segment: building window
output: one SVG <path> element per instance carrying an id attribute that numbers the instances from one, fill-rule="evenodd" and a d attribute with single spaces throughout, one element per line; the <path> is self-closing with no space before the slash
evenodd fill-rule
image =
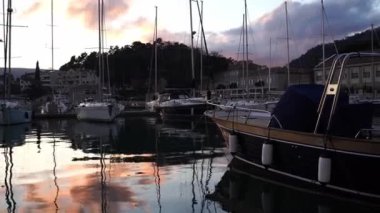
<path id="1" fill-rule="evenodd" d="M 357 70 L 352 70 L 351 75 L 351 79 L 358 79 L 359 78 L 359 74 Z"/>
<path id="2" fill-rule="evenodd" d="M 370 78 L 371 77 L 371 73 L 370 72 L 365 70 L 363 73 L 363 78 Z"/>

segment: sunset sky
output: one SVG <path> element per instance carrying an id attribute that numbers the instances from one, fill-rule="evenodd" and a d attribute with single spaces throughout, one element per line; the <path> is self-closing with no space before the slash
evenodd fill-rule
<path id="1" fill-rule="evenodd" d="M 190 45 L 190 25 L 189 0 L 104 0 L 106 9 L 106 46 L 120 46 L 129 45 L 134 41 L 151 42 L 153 35 L 155 10 L 158 6 L 158 36 L 165 41 L 176 41 Z M 14 11 L 11 24 L 27 26 L 12 28 L 12 67 L 34 68 L 38 59 L 41 69 L 51 69 L 51 0 L 30 0 L 28 1 L 12 1 Z M 87 52 L 95 51 L 98 43 L 97 30 L 97 0 L 54 0 L 54 68 L 57 69 L 69 60 L 71 56 Z M 269 40 L 272 39 L 272 60 L 274 65 L 284 65 L 286 61 L 286 27 L 284 1 L 280 0 L 247 0 L 249 25 L 249 45 L 250 59 L 256 63 L 269 65 Z M 204 10 L 204 27 L 206 35 L 206 41 L 210 52 L 217 52 L 227 57 L 238 58 L 242 21 L 244 10 L 244 0 L 203 0 Z M 375 27 L 380 25 L 380 0 L 325 0 L 324 4 L 326 11 L 326 40 L 338 39 L 369 28 L 373 23 Z M 290 46 L 290 57 L 295 58 L 304 53 L 309 48 L 321 43 L 321 0 L 294 0 L 288 2 Z M 199 31 L 199 20 L 196 3 L 193 1 L 193 25 L 195 31 Z M 194 42 L 197 44 L 197 32 Z"/>

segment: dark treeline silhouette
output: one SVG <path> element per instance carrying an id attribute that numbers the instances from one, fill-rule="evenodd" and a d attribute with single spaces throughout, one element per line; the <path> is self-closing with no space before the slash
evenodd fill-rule
<path id="1" fill-rule="evenodd" d="M 154 67 L 153 61 L 154 53 L 154 44 L 136 41 L 129 45 L 111 47 L 105 54 L 104 60 L 108 60 L 108 65 L 110 73 L 111 86 L 118 88 L 124 88 L 128 87 L 140 92 L 141 94 L 145 93 L 148 89 L 153 87 Z M 191 62 L 191 48 L 184 44 L 176 42 L 164 41 L 161 38 L 157 39 L 158 78 L 166 82 L 166 87 L 173 88 L 190 88 L 194 86 L 199 89 L 200 75 L 200 56 L 201 52 L 198 48 L 194 48 L 195 80 L 192 79 Z M 233 59 L 222 56 L 215 51 L 207 55 L 203 52 L 203 69 L 204 89 L 216 87 L 213 81 L 215 74 L 230 69 L 241 69 L 242 63 Z M 356 51 L 371 51 L 371 30 L 367 30 L 334 42 L 340 53 Z M 72 56 L 69 62 L 61 66 L 60 70 L 64 71 L 72 68 L 77 69 L 86 69 L 98 71 L 98 52 L 92 52 L 90 53 L 83 53 L 78 56 Z M 310 49 L 304 54 L 298 58 L 291 61 L 290 65 L 292 69 L 299 68 L 306 70 L 310 70 L 320 62 L 322 58 L 322 45 L 320 44 Z M 374 49 L 380 49 L 380 27 L 374 29 Z M 326 58 L 336 53 L 336 49 L 333 43 L 329 43 L 325 45 L 325 54 Z M 257 65 L 250 61 L 249 70 L 266 69 L 266 66 Z M 285 66 L 279 69 L 285 70 Z"/>
<path id="2" fill-rule="evenodd" d="M 325 56 L 326 58 L 334 54 L 338 53 L 342 53 L 364 51 L 371 51 L 371 38 L 372 34 L 371 29 L 352 35 L 340 40 L 335 40 L 336 49 L 333 43 L 325 44 Z M 291 61 L 290 66 L 293 68 L 312 68 L 317 65 L 321 61 L 322 57 L 322 44 L 321 44 L 314 47 L 309 50 L 304 54 L 298 58 Z M 373 37 L 373 42 L 375 51 L 380 49 L 380 27 L 374 28 Z"/>
<path id="3" fill-rule="evenodd" d="M 151 87 L 154 82 L 154 65 L 153 61 L 154 53 L 154 44 L 136 41 L 131 44 L 121 47 L 116 46 L 109 49 L 105 54 L 104 60 L 108 60 L 110 78 L 112 86 L 120 88 L 127 86 L 140 91 L 147 91 L 149 79 L 150 77 Z M 192 79 L 191 62 L 191 48 L 183 44 L 175 42 L 164 42 L 158 38 L 157 43 L 158 78 L 166 81 L 166 87 L 173 87 L 190 88 L 197 82 L 195 86 L 199 86 L 200 76 L 200 50 L 194 47 L 195 80 Z M 228 59 L 216 53 L 207 54 L 203 53 L 203 76 L 209 82 L 204 82 L 204 85 L 209 85 L 211 82 L 215 73 L 226 70 L 233 59 Z M 69 62 L 61 66 L 60 70 L 64 71 L 71 69 L 82 69 L 80 68 L 98 71 L 98 52 L 84 53 L 76 57 L 72 56 Z"/>

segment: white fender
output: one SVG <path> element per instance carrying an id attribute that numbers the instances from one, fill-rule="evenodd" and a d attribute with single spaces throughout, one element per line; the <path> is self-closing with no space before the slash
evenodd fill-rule
<path id="1" fill-rule="evenodd" d="M 237 152 L 239 147 L 237 135 L 232 133 L 232 134 L 229 135 L 229 141 L 228 139 L 229 147 L 229 151 L 232 155 L 233 154 Z"/>
<path id="2" fill-rule="evenodd" d="M 267 166 L 271 165 L 273 160 L 273 144 L 267 143 L 263 143 L 262 148 L 262 155 L 261 157 L 262 165 Z"/>
<path id="3" fill-rule="evenodd" d="M 318 181 L 322 183 L 329 183 L 331 178 L 331 159 L 327 157 L 324 157 L 320 156 L 318 162 Z"/>

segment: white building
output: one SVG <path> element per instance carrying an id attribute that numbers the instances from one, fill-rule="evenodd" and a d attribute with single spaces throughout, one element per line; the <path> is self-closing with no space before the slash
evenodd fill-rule
<path id="1" fill-rule="evenodd" d="M 365 57 L 361 58 L 356 58 L 350 59 L 349 63 L 345 65 L 343 72 L 342 79 L 342 83 L 349 89 L 351 93 L 370 93 L 375 92 L 377 95 L 380 91 L 380 61 L 376 58 Z M 314 80 L 316 84 L 324 84 L 322 62 L 314 68 Z M 327 79 L 330 69 L 331 64 L 333 61 L 334 57 L 331 57 L 325 60 L 325 79 Z"/>
<path id="2" fill-rule="evenodd" d="M 253 70 L 248 70 L 248 77 L 246 77 L 246 74 L 244 75 L 242 70 L 228 70 L 223 72 L 217 73 L 214 77 L 214 84 L 217 88 L 218 85 L 223 85 L 227 88 L 234 84 L 241 89 L 247 88 L 251 90 L 256 88 L 257 89 L 261 89 L 261 87 L 257 87 L 256 83 L 260 81 L 264 81 L 264 90 L 278 91 L 282 91 L 286 90 L 287 86 L 287 73 L 285 68 L 281 68 L 277 67 L 272 69 L 270 75 L 268 67 L 260 67 L 259 69 Z M 312 83 L 312 70 L 291 69 L 290 76 L 290 84 L 307 84 Z"/>
<path id="3" fill-rule="evenodd" d="M 95 73 L 95 71 L 87 70 L 81 70 L 83 69 L 77 70 L 71 69 L 67 71 L 42 71 L 40 75 L 42 86 L 50 87 L 54 91 L 62 93 L 69 93 L 72 89 L 82 85 L 87 86 L 93 86 L 98 85 L 98 78 Z"/>

